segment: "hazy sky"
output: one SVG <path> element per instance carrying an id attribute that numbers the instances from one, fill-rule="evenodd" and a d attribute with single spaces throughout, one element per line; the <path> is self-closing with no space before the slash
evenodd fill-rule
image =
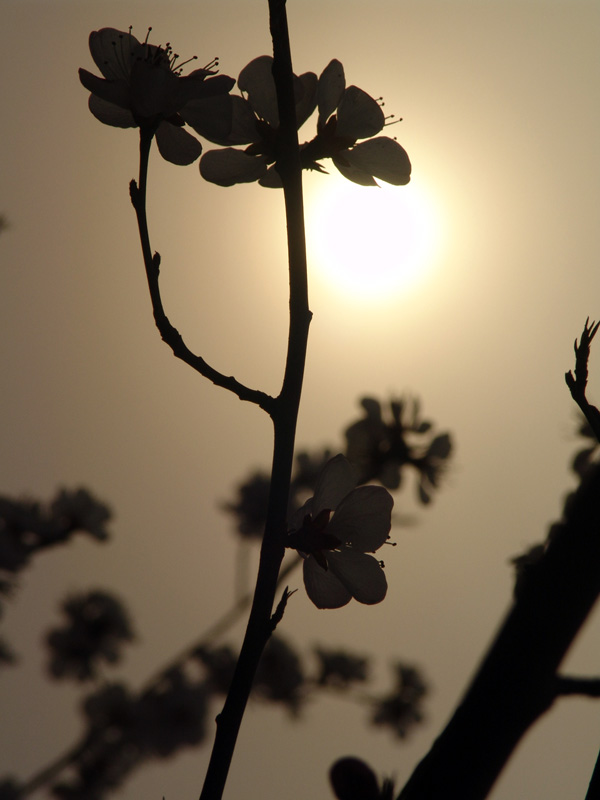
<path id="1" fill-rule="evenodd" d="M 386 665 L 398 657 L 420 665 L 433 686 L 427 720 L 405 745 L 364 726 L 364 711 L 330 700 L 307 707 L 303 722 L 292 725 L 278 709 L 252 708 L 244 723 L 226 797 L 328 798 L 326 771 L 338 756 L 355 752 L 402 783 L 450 714 L 510 601 L 513 579 L 508 559 L 543 538 L 573 480 L 568 470 L 577 418 L 563 376 L 573 365 L 572 345 L 587 317 L 600 318 L 599 250 L 600 8 L 594 1 L 517 2 L 288 0 L 295 71 L 321 71 L 333 56 L 344 62 L 347 80 L 386 102 L 385 110 L 404 119 L 390 130 L 412 157 L 413 183 L 398 190 L 397 240 L 378 251 L 383 232 L 367 207 L 376 190 L 364 188 L 369 269 L 410 259 L 400 236 L 405 215 L 415 213 L 430 247 L 420 261 L 416 279 L 397 290 L 360 298 L 344 282 L 335 289 L 323 264 L 344 247 L 357 228 L 338 192 L 339 176 L 309 175 L 306 184 L 309 232 L 324 224 L 334 238 L 310 249 L 312 325 L 298 445 L 341 444 L 341 431 L 356 415 L 359 396 L 420 395 L 426 414 L 454 435 L 456 452 L 451 470 L 431 509 L 417 508 L 411 486 L 395 498 L 400 513 L 418 515 L 418 525 L 393 532 L 398 545 L 385 559 L 390 593 L 381 605 L 319 612 L 300 590 L 288 606 L 281 632 L 298 643 L 353 647 L 378 653 L 382 688 L 387 685 Z M 80 730 L 75 689 L 45 682 L 40 640 L 65 592 L 106 586 L 129 603 L 139 636 L 119 673 L 138 685 L 204 629 L 232 601 L 237 542 L 217 505 L 250 470 L 270 462 L 270 426 L 264 414 L 209 384 L 173 357 L 154 329 L 127 183 L 137 171 L 137 133 L 104 127 L 91 116 L 76 68 L 94 69 L 87 45 L 89 31 L 107 26 L 145 33 L 205 62 L 219 54 L 222 71 L 235 77 L 251 58 L 270 51 L 266 1 L 134 2 L 4 0 L 0 7 L 2 104 L 1 207 L 11 226 L 1 237 L 2 493 L 49 498 L 58 486 L 86 485 L 115 508 L 112 542 L 104 547 L 82 538 L 73 546 L 38 557 L 5 615 L 6 636 L 22 656 L 22 665 L 2 675 L 11 721 L 1 736 L 2 771 L 25 778 L 72 744 Z M 151 244 L 162 253 L 164 298 L 169 315 L 191 346 L 223 372 L 274 394 L 280 386 L 287 333 L 287 291 L 281 193 L 250 185 L 226 190 L 201 182 L 197 167 L 176 168 L 153 154 L 150 171 Z M 600 708 L 590 701 L 564 700 L 531 732 L 492 794 L 493 800 L 583 798 L 600 743 Z M 116 796 L 123 799 L 197 796 L 209 749 L 141 770 Z M 570 671 L 598 674 L 600 620 L 593 618 L 568 658 Z M 600 401 L 600 353 L 592 353 L 590 395 Z"/>

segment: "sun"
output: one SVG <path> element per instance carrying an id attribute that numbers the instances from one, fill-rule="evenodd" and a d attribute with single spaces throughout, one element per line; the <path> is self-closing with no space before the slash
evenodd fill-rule
<path id="1" fill-rule="evenodd" d="M 414 180 L 406 186 L 363 187 L 351 183 L 340 176 L 332 174 L 327 176 L 319 175 L 320 187 L 313 180 L 307 188 L 305 203 L 309 267 L 313 275 L 345 295 L 375 302 L 383 302 L 421 283 L 431 276 L 441 238 L 440 216 L 431 197 L 424 187 Z"/>

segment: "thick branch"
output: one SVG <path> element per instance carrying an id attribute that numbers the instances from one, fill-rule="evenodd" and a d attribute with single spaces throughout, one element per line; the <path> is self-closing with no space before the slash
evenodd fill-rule
<path id="1" fill-rule="evenodd" d="M 600 466 L 596 465 L 590 471 L 568 504 L 566 518 L 550 541 L 546 552 L 525 583 L 475 678 L 451 720 L 428 754 L 418 766 L 399 796 L 399 800 L 431 800 L 454 797 L 464 800 L 479 800 L 485 798 L 523 734 L 551 705 L 557 694 L 557 669 L 600 593 Z"/>

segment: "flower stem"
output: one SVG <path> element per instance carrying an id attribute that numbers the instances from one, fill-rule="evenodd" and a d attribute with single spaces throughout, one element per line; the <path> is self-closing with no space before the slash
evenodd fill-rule
<path id="1" fill-rule="evenodd" d="M 278 148 L 279 156 L 276 166 L 283 182 L 287 226 L 290 292 L 290 316 L 287 358 L 281 391 L 270 410 L 274 428 L 274 443 L 268 513 L 260 557 L 255 593 L 245 636 L 231 686 L 223 710 L 217 719 L 216 736 L 200 800 L 221 800 L 238 734 L 255 673 L 265 646 L 278 621 L 272 615 L 279 572 L 285 549 L 286 521 L 297 420 L 302 387 L 309 327 L 311 316 L 308 306 L 307 276 L 301 169 L 295 114 L 292 65 L 284 0 L 269 0 L 270 21 L 274 50 L 273 74 L 276 86 L 280 121 Z"/>

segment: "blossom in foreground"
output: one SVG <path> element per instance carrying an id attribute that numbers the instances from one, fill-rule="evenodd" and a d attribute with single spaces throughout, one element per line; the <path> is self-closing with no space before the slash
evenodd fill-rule
<path id="1" fill-rule="evenodd" d="M 383 600 L 387 591 L 387 582 L 380 561 L 366 553 L 376 552 L 389 538 L 393 500 L 386 488 L 375 486 L 357 486 L 358 473 L 351 463 L 341 454 L 327 462 L 317 482 L 314 496 L 294 515 L 288 539 L 288 546 L 299 551 L 304 558 L 303 577 L 308 596 L 318 608 L 336 608 L 344 606 L 353 598 L 364 604 L 376 604 Z"/>
<path id="2" fill-rule="evenodd" d="M 304 146 L 302 157 L 304 167 L 324 171 L 318 160 L 330 157 L 339 172 L 348 179 L 361 185 L 376 186 L 375 177 L 394 185 L 405 185 L 410 181 L 411 167 L 408 155 L 395 139 L 385 136 L 377 136 L 387 123 L 380 103 L 355 85 L 346 86 L 343 64 L 334 58 L 320 76 L 318 84 L 318 112 L 317 136 Z"/>
<path id="3" fill-rule="evenodd" d="M 296 115 L 298 128 L 318 109 L 317 134 L 312 140 L 301 145 L 302 168 L 325 172 L 320 161 L 329 157 L 343 176 L 360 185 L 377 186 L 375 177 L 395 185 L 404 185 L 410 181 L 411 165 L 407 153 L 393 138 L 378 135 L 386 124 L 386 118 L 378 101 L 356 86 L 346 86 L 342 63 L 333 59 L 318 78 L 310 72 L 295 78 Z M 188 120 L 197 131 L 212 141 L 224 145 L 225 149 L 208 151 L 201 160 L 200 171 L 205 179 L 222 186 L 257 181 L 263 186 L 280 187 L 281 182 L 276 168 L 279 120 L 275 85 L 272 74 L 273 58 L 263 55 L 249 63 L 240 74 L 237 87 L 247 96 L 230 96 L 228 115 L 229 131 L 225 137 L 215 138 L 211 128 L 222 113 L 224 108 L 215 109 L 211 119 L 208 114 L 209 104 L 195 105 Z M 243 151 L 238 145 L 248 145 Z"/>
<path id="4" fill-rule="evenodd" d="M 238 87 L 246 96 L 229 96 L 229 130 L 225 136 L 217 138 L 210 129 L 211 121 L 206 119 L 209 111 L 208 104 L 204 108 L 195 106 L 189 121 L 198 131 L 217 144 L 225 145 L 224 149 L 207 151 L 200 164 L 201 175 L 208 181 L 224 186 L 257 181 L 262 185 L 274 187 L 281 186 L 280 178 L 272 166 L 277 158 L 277 134 L 279 126 L 279 117 L 275 84 L 272 73 L 273 58 L 265 55 L 252 60 L 241 72 L 238 78 Z M 294 86 L 296 105 L 296 120 L 298 129 L 314 111 L 317 103 L 317 76 L 310 71 L 299 76 L 294 76 Z M 245 150 L 236 149 L 235 145 L 248 145 Z"/>
<path id="5" fill-rule="evenodd" d="M 169 44 L 163 47 L 149 44 L 146 39 L 141 44 L 131 32 L 123 32 L 110 27 L 90 33 L 89 44 L 92 57 L 103 77 L 99 77 L 84 69 L 79 70 L 80 81 L 90 92 L 89 107 L 93 115 L 105 124 L 122 128 L 139 127 L 155 134 L 159 150 L 166 160 L 179 165 L 188 165 L 198 158 L 202 150 L 200 142 L 184 129 L 186 108 L 190 103 L 224 95 L 234 86 L 234 79 L 224 75 L 215 75 L 215 61 L 185 76 L 181 75 L 181 64 Z"/>

